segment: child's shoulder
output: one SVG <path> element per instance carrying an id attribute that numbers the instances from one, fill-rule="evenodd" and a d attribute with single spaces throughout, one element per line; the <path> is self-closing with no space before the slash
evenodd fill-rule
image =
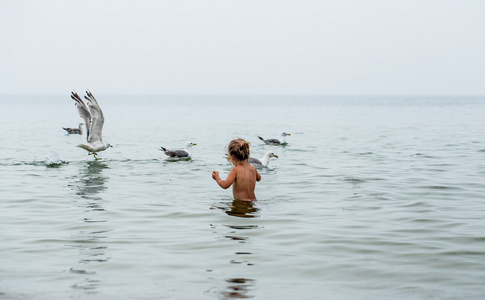
<path id="1" fill-rule="evenodd" d="M 252 165 L 248 163 L 246 164 L 238 165 L 234 167 L 234 169 L 239 170 L 248 170 L 246 169 L 254 170 L 252 169 L 256 170 L 256 168 Z"/>
<path id="2" fill-rule="evenodd" d="M 245 169 L 254 170 L 255 172 L 256 168 L 254 166 L 248 163 L 249 164 L 246 164 L 242 167 Z"/>

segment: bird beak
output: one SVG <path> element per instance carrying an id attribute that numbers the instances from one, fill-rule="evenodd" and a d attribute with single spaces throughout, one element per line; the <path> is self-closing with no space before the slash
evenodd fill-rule
<path id="1" fill-rule="evenodd" d="M 279 158 L 278 155 L 275 154 L 274 156 L 275 158 Z"/>
<path id="2" fill-rule="evenodd" d="M 287 135 L 291 136 L 292 135 L 288 133 Z"/>
<path id="3" fill-rule="evenodd" d="M 198 145 L 195 143 L 193 143 L 193 145 Z"/>
<path id="4" fill-rule="evenodd" d="M 110 145 L 110 147 L 115 147 L 112 145 Z"/>

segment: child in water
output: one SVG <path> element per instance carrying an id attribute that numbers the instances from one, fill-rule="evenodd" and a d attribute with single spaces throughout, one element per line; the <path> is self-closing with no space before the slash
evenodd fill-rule
<path id="1" fill-rule="evenodd" d="M 217 182 L 221 188 L 226 189 L 233 185 L 233 195 L 235 200 L 252 201 L 257 201 L 254 191 L 255 189 L 256 182 L 261 180 L 261 176 L 257 171 L 254 166 L 250 165 L 248 162 L 250 154 L 249 143 L 243 139 L 236 139 L 229 142 L 228 152 L 228 156 L 234 165 L 234 167 L 230 172 L 226 180 L 222 180 L 219 176 L 219 172 L 215 171 L 212 172 L 212 178 L 217 181 Z"/>

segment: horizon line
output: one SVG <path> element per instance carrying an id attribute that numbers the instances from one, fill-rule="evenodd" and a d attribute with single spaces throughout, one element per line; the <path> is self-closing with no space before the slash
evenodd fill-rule
<path id="1" fill-rule="evenodd" d="M 332 97 L 337 98 L 362 97 L 382 98 L 395 97 L 397 98 L 402 97 L 408 97 L 412 98 L 425 97 L 435 98 L 439 97 L 443 98 L 450 97 L 471 97 L 476 98 L 485 97 L 485 94 L 300 94 L 294 93 L 276 94 L 269 94 L 265 93 L 259 94 L 187 94 L 180 93 L 180 94 L 169 93 L 165 94 L 146 93 L 148 94 L 124 93 L 126 94 L 118 93 L 97 93 L 98 95 L 121 96 L 132 96 L 163 97 L 321 97 L 328 98 Z M 0 93 L 0 97 L 5 96 L 64 96 L 64 93 Z"/>

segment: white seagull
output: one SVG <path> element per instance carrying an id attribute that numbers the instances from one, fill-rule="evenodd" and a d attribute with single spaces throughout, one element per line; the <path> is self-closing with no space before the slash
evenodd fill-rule
<path id="1" fill-rule="evenodd" d="M 78 94 L 73 90 L 70 97 L 76 102 L 75 104 L 78 110 L 80 115 L 84 120 L 86 125 L 87 131 L 87 143 L 78 145 L 78 147 L 82 148 L 88 151 L 88 155 L 92 154 L 97 160 L 97 152 L 103 151 L 110 147 L 114 147 L 108 143 L 103 143 L 102 136 L 102 131 L 104 123 L 104 117 L 101 109 L 98 103 L 90 91 L 86 91 L 87 96 L 83 96 L 87 100 L 86 105 Z"/>
<path id="2" fill-rule="evenodd" d="M 272 152 L 271 151 L 267 151 L 261 159 L 258 159 L 250 157 L 249 162 L 252 165 L 256 167 L 258 166 L 267 167 L 269 163 L 271 157 L 279 158 L 278 157 L 278 156 Z"/>
<path id="3" fill-rule="evenodd" d="M 68 134 L 78 134 L 82 135 L 83 132 L 82 127 L 84 125 L 83 123 L 79 123 L 79 124 L 78 128 L 66 128 L 62 127 L 63 129 L 67 131 Z"/>
<path id="4" fill-rule="evenodd" d="M 257 137 L 265 143 L 265 144 L 272 145 L 285 145 L 287 144 L 285 138 L 286 136 L 290 136 L 291 134 L 284 132 L 281 134 L 282 138 L 280 139 L 265 139 L 260 136 Z"/>
<path id="5" fill-rule="evenodd" d="M 188 142 L 187 142 L 184 150 L 169 150 L 163 147 L 161 147 L 160 151 L 164 151 L 164 152 L 168 157 L 169 155 L 169 159 L 187 159 L 191 158 L 190 153 L 190 151 L 191 147 L 197 145 L 196 143 Z"/>

